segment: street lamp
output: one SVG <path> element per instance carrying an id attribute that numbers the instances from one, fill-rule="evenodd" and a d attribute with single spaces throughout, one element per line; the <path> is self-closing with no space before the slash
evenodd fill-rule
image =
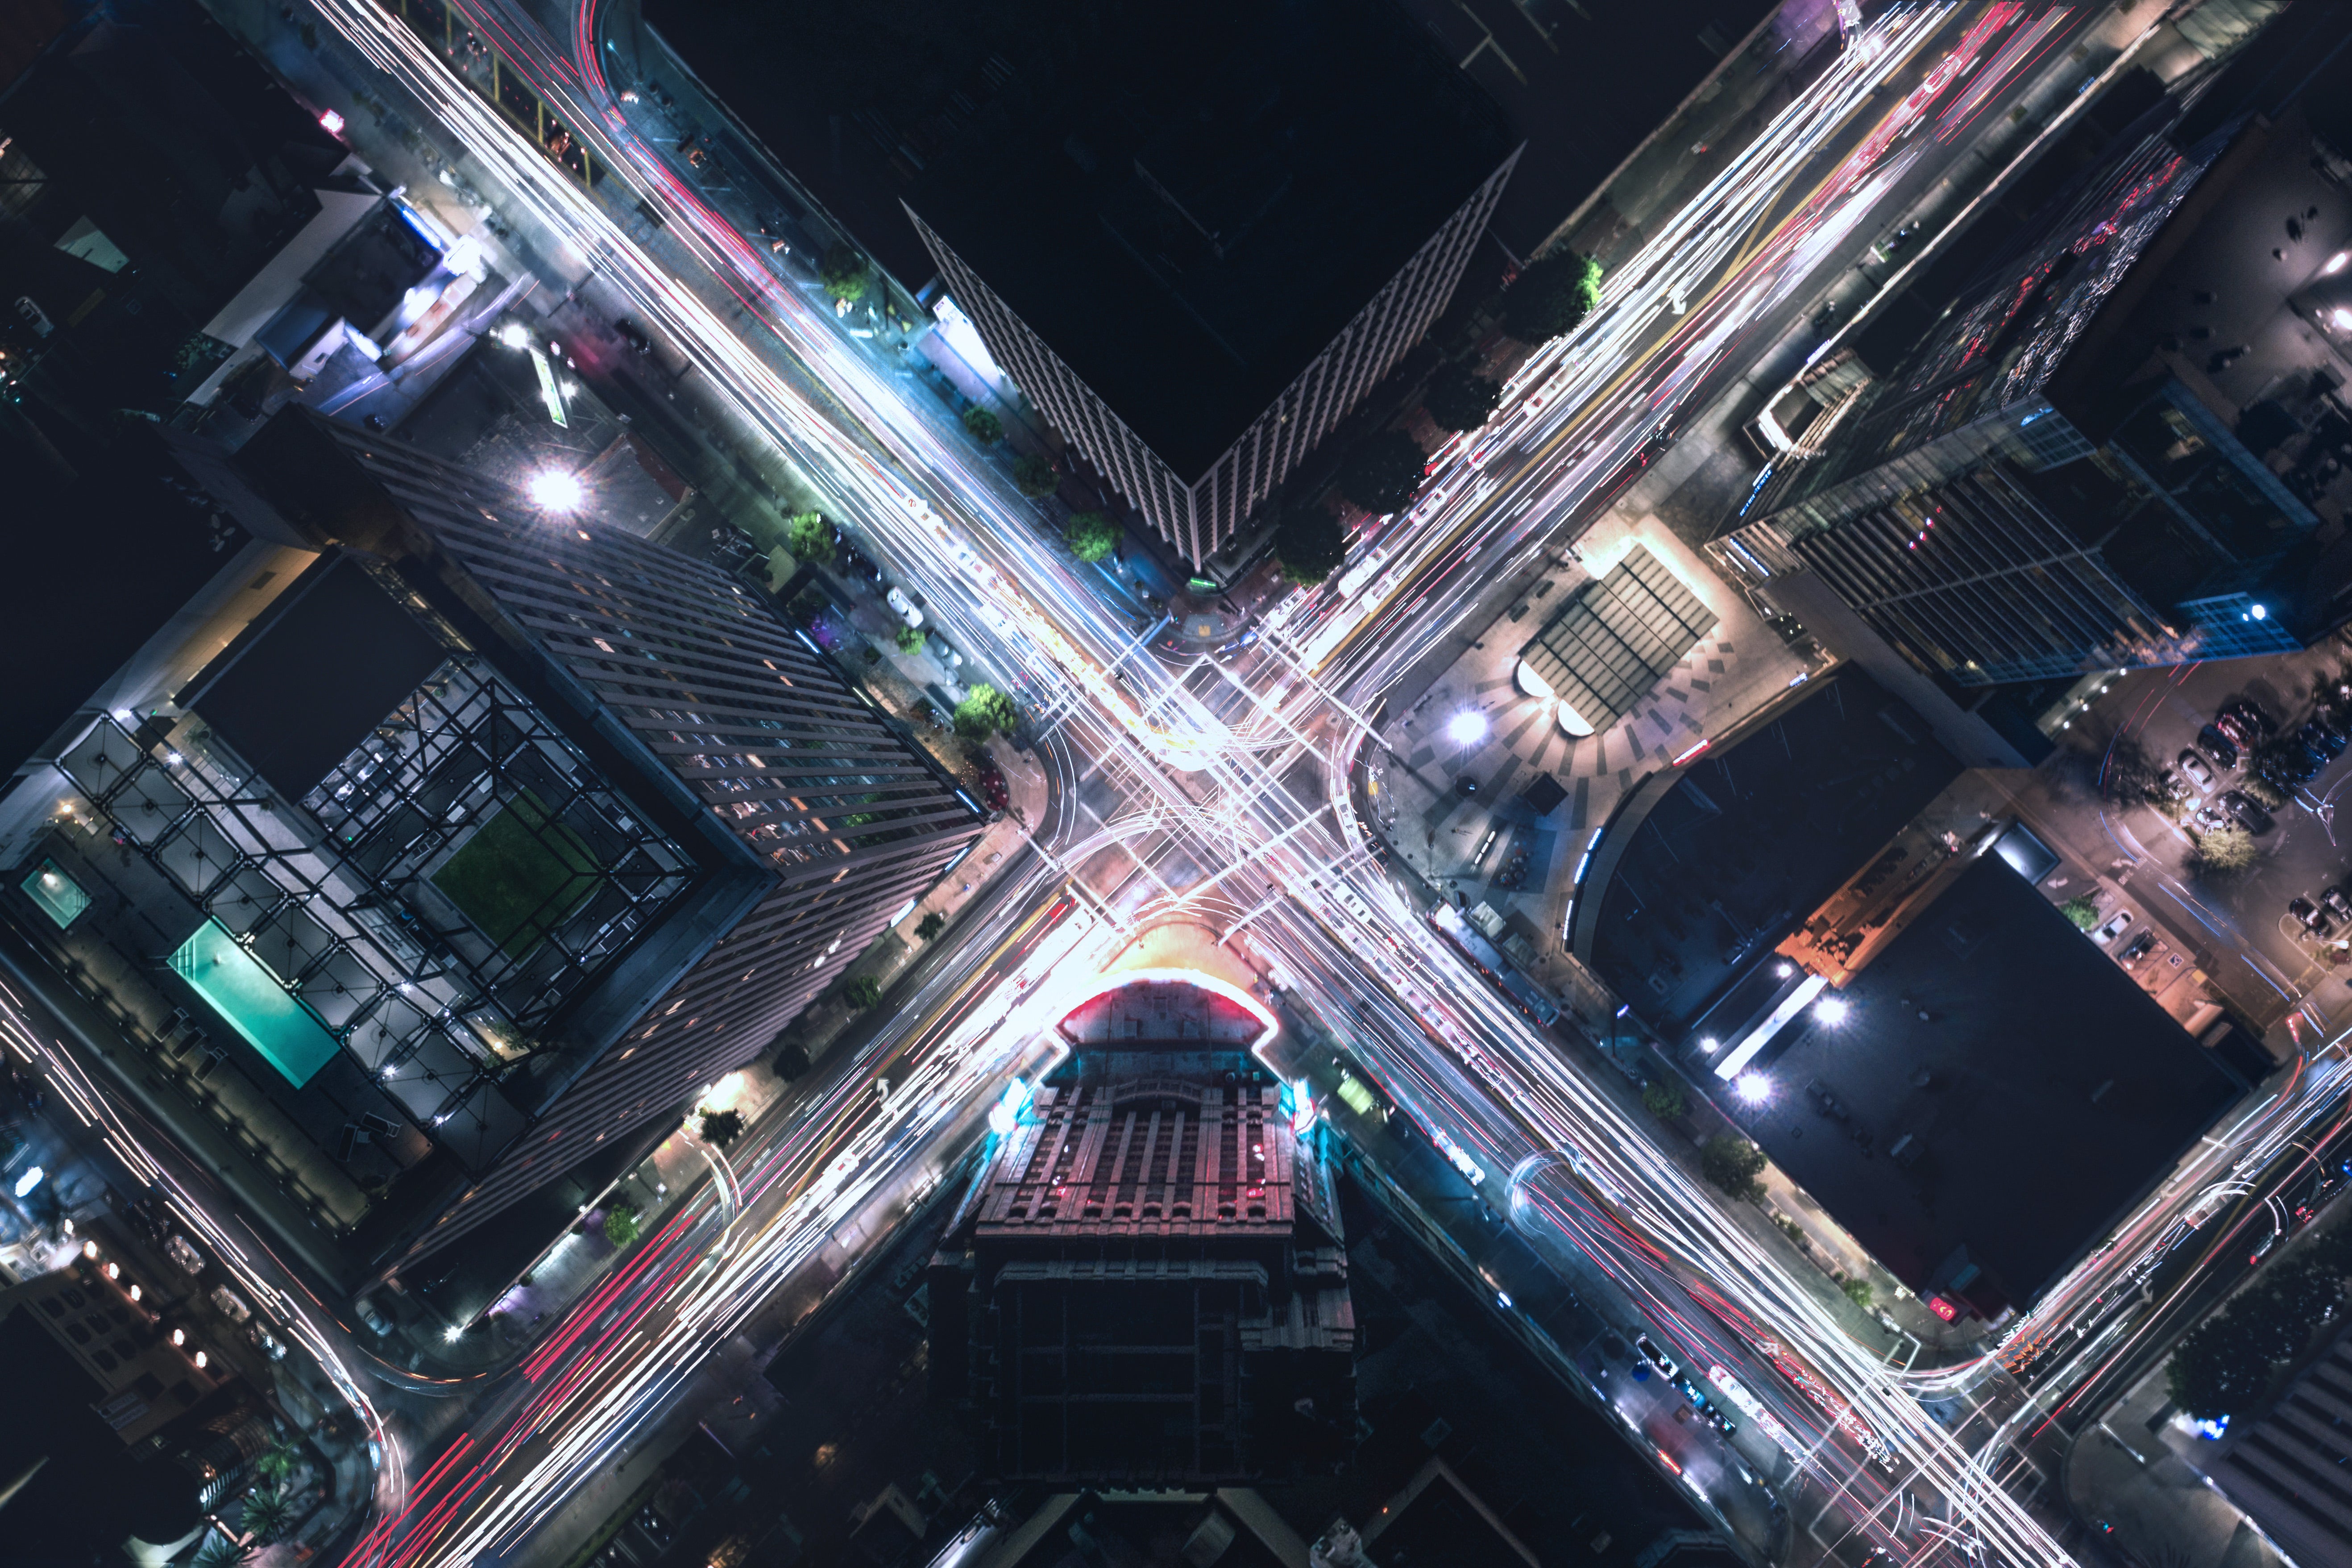
<path id="1" fill-rule="evenodd" d="M 1456 744 L 1467 747 L 1484 739 L 1490 728 L 1484 713 L 1475 710 L 1465 710 L 1453 716 L 1447 726 L 1447 734 Z"/>
<path id="2" fill-rule="evenodd" d="M 509 349 L 520 350 L 526 347 L 530 340 L 528 331 L 520 322 L 509 321 L 499 328 L 496 334 L 498 341 Z"/>
<path id="3" fill-rule="evenodd" d="M 1850 1014 L 1851 1005 L 1845 998 L 1835 996 L 1825 996 L 1816 1003 L 1813 1009 L 1814 1016 L 1820 1023 L 1833 1026 L 1842 1024 Z"/>
<path id="4" fill-rule="evenodd" d="M 533 503 L 544 510 L 555 512 L 568 512 L 577 510 L 585 500 L 584 488 L 575 474 L 559 470 L 544 470 L 530 478 L 526 489 Z"/>
<path id="5" fill-rule="evenodd" d="M 1769 1100 L 1771 1092 L 1771 1082 L 1763 1073 L 1751 1071 L 1741 1074 L 1734 1084 L 1736 1095 L 1745 1103 L 1751 1105 L 1761 1105 Z"/>

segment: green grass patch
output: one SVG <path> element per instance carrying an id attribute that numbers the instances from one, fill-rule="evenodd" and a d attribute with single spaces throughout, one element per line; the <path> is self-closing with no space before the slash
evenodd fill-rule
<path id="1" fill-rule="evenodd" d="M 510 957 L 520 961 L 545 935 L 580 908 L 596 889 L 602 868 L 583 839 L 550 814 L 535 795 L 527 790 L 485 824 L 432 876 L 433 884 Z"/>

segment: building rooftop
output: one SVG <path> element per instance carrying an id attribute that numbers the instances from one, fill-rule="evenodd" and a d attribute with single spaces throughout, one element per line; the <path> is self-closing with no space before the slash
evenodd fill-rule
<path id="1" fill-rule="evenodd" d="M 1618 566 L 1579 590 L 1520 652 L 1526 668 L 1583 722 L 1585 733 L 1606 731 L 1643 700 L 1717 625 L 1717 617 L 1647 548 L 1636 544 Z"/>
<path id="2" fill-rule="evenodd" d="M 1959 763 L 1933 740 L 1925 722 L 1859 670 L 1848 667 L 1763 729 L 1695 761 L 1643 816 L 1613 821 L 1599 841 L 1583 899 L 1601 899 L 1591 962 L 1653 1026 L 1672 1036 L 1695 1026 L 1776 942 L 1871 854 L 1959 774 Z"/>
<path id="3" fill-rule="evenodd" d="M 1841 994 L 1849 1005 L 1843 1022 L 1793 1024 L 1758 1063 L 1775 1087 L 1767 1107 L 1740 1116 L 1766 1152 L 1908 1287 L 1956 1289 L 1990 1317 L 2006 1302 L 2023 1309 L 2112 1226 L 2242 1090 L 2137 984 L 1997 853 L 1984 853 L 1921 908 Z"/>
<path id="4" fill-rule="evenodd" d="M 1391 0 L 1294 0 L 1276 7 L 1224 0 L 1173 9 L 1129 1 L 1097 7 L 1067 38 L 1053 79 L 991 100 L 989 130 L 939 149 L 906 203 L 1180 475 L 1200 476 L 1512 153 L 1499 113 Z"/>

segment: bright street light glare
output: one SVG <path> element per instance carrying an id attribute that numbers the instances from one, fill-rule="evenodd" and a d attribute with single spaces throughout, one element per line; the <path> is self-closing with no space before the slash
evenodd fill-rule
<path id="1" fill-rule="evenodd" d="M 1712 1055 L 1719 1048 L 1720 1041 L 1712 1036 L 1702 1038 L 1698 1043 L 1700 1051 L 1704 1054 Z"/>
<path id="2" fill-rule="evenodd" d="M 528 344 L 530 338 L 527 329 L 520 323 L 510 321 L 500 327 L 496 333 L 497 340 L 507 348 L 520 350 Z"/>
<path id="3" fill-rule="evenodd" d="M 1735 1091 L 1743 1102 L 1752 1105 L 1759 1105 L 1770 1099 L 1771 1088 L 1769 1079 L 1759 1072 L 1748 1072 L 1740 1075 L 1735 1084 Z"/>
<path id="4" fill-rule="evenodd" d="M 577 510 L 585 500 L 585 490 L 576 475 L 550 469 L 535 475 L 528 481 L 527 489 L 533 503 L 549 511 L 567 512 Z"/>
<path id="5" fill-rule="evenodd" d="M 1827 995 L 1815 1004 L 1813 1010 L 1816 1019 L 1824 1025 L 1834 1026 L 1843 1023 L 1849 1014 L 1852 1005 L 1845 998 Z"/>
<path id="6" fill-rule="evenodd" d="M 25 1172 L 14 1184 L 14 1194 L 20 1199 L 29 1194 L 43 1180 L 46 1173 L 42 1166 L 36 1164 Z"/>
<path id="7" fill-rule="evenodd" d="M 1466 710 L 1454 715 L 1446 727 L 1448 735 L 1455 743 L 1467 746 L 1482 740 L 1488 731 L 1488 724 L 1484 713 L 1475 710 Z"/>

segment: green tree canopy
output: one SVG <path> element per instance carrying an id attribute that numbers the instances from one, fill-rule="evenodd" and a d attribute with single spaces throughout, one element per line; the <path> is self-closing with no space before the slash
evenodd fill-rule
<path id="1" fill-rule="evenodd" d="M 864 296 L 870 283 L 870 262 L 862 253 L 845 243 L 836 243 L 826 249 L 820 264 L 820 280 L 827 292 L 838 300 L 855 300 Z"/>
<path id="2" fill-rule="evenodd" d="M 1504 296 L 1503 326 L 1511 336 L 1528 344 L 1542 344 L 1578 326 L 1597 303 L 1602 271 L 1597 260 L 1561 250 L 1534 261 L 1522 270 Z"/>
<path id="3" fill-rule="evenodd" d="M 879 1004 L 882 989 L 879 981 L 871 975 L 852 978 L 843 987 L 842 994 L 844 1001 L 855 1010 L 862 1011 L 868 1010 Z"/>
<path id="4" fill-rule="evenodd" d="M 615 1200 L 608 1204 L 602 1228 L 608 1242 L 617 1249 L 624 1250 L 634 1244 L 640 1235 L 639 1213 L 635 1205 L 625 1200 Z"/>
<path id="5" fill-rule="evenodd" d="M 2218 1419 L 2247 1407 L 2261 1394 L 2270 1379 L 2271 1359 L 2237 1331 L 2225 1318 L 2215 1318 L 2197 1327 L 2179 1344 L 2167 1368 L 2168 1390 L 2175 1404 L 2195 1419 Z"/>
<path id="6" fill-rule="evenodd" d="M 961 416 L 962 425 L 969 434 L 984 445 L 993 445 L 1003 439 L 1004 434 L 1002 420 L 992 411 L 977 404 L 966 406 Z"/>
<path id="7" fill-rule="evenodd" d="M 1670 1121 L 1683 1115 L 1687 1108 L 1686 1099 L 1679 1084 L 1668 1079 L 1659 1079 L 1649 1084 L 1643 1090 L 1643 1098 L 1644 1106 L 1653 1116 L 1664 1121 Z"/>
<path id="8" fill-rule="evenodd" d="M 1758 1178 L 1767 1163 L 1762 1151 L 1746 1139 L 1730 1134 L 1719 1134 L 1708 1139 L 1700 1148 L 1701 1173 L 1705 1179 L 1729 1195 L 1754 1200 L 1761 1199 L 1765 1190 Z"/>
<path id="9" fill-rule="evenodd" d="M 916 928 L 915 934 L 918 940 L 927 942 L 935 939 L 944 931 L 947 923 L 945 915 L 941 911 L 934 910 L 926 914 Z"/>
<path id="10" fill-rule="evenodd" d="M 810 510 L 789 517 L 786 527 L 786 547 L 796 560 L 805 564 L 826 565 L 835 558 L 835 545 L 833 529 L 820 511 Z"/>
<path id="11" fill-rule="evenodd" d="M 1059 483 L 1059 475 L 1052 461 L 1041 454 L 1026 453 L 1018 458 L 1013 465 L 1013 477 L 1015 485 L 1022 494 L 1032 499 L 1041 499 L 1055 492 Z"/>
<path id="12" fill-rule="evenodd" d="M 744 1120 L 739 1111 L 730 1109 L 703 1112 L 698 1120 L 698 1129 L 703 1141 L 722 1151 L 739 1137 L 744 1130 Z"/>
<path id="13" fill-rule="evenodd" d="M 903 654 L 912 655 L 920 651 L 927 642 L 926 635 L 917 627 L 902 626 L 896 630 L 894 637 L 897 645 Z"/>
<path id="14" fill-rule="evenodd" d="M 954 710 L 953 726 L 958 735 L 970 742 L 982 742 L 993 734 L 1010 732 L 1018 721 L 1018 710 L 1009 696 L 988 683 L 974 683 Z"/>
<path id="15" fill-rule="evenodd" d="M 1097 510 L 1075 512 L 1064 528 L 1064 540 L 1075 555 L 1083 562 L 1097 563 L 1109 556 L 1118 549 L 1123 531 L 1105 513 Z"/>
<path id="16" fill-rule="evenodd" d="M 1476 374 L 1469 366 L 1456 363 L 1442 367 L 1432 378 L 1425 392 L 1423 405 L 1430 417 L 1443 429 L 1458 432 L 1480 428 L 1489 420 L 1499 403 L 1503 388 L 1499 383 Z"/>
<path id="17" fill-rule="evenodd" d="M 2256 857 L 2256 846 L 2251 835 L 2232 823 L 2206 832 L 2197 837 L 2194 857 L 2200 871 L 2226 873 L 2243 869 L 2252 865 Z"/>
<path id="18" fill-rule="evenodd" d="M 1325 505 L 1311 503 L 1286 509 L 1277 523 L 1274 544 L 1285 578 L 1293 583 L 1308 585 L 1323 582 L 1345 562 L 1347 540 L 1339 520 Z"/>
<path id="19" fill-rule="evenodd" d="M 242 1529 L 260 1545 L 280 1539 L 296 1522 L 293 1499 L 284 1486 L 273 1484 L 256 1488 L 246 1496 L 240 1519 Z"/>
<path id="20" fill-rule="evenodd" d="M 1366 511 L 1381 514 L 1397 511 L 1408 504 L 1423 481 L 1425 458 L 1417 443 L 1405 432 L 1391 429 L 1377 432 L 1358 442 L 1342 459 L 1337 476 L 1338 488 L 1345 498 Z"/>
<path id="21" fill-rule="evenodd" d="M 2092 897 L 2086 894 L 2070 899 L 2059 906 L 2060 912 L 2079 929 L 2088 931 L 2098 923 L 2097 904 Z"/>

